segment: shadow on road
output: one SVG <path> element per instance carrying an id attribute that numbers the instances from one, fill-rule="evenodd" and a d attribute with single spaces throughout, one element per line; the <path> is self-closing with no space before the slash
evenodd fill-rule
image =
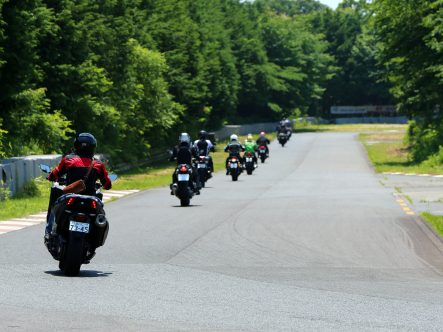
<path id="1" fill-rule="evenodd" d="M 105 277 L 112 275 L 112 272 L 107 272 L 92 270 L 81 270 L 78 276 L 76 277 L 85 278 Z M 54 270 L 56 271 L 45 271 L 44 273 L 59 277 L 66 277 L 63 272 L 59 270 Z"/>
<path id="2" fill-rule="evenodd" d="M 180 205 L 174 205 L 171 207 L 178 208 L 189 208 L 196 207 L 200 207 L 203 205 L 192 204 L 191 205 L 183 207 Z"/>

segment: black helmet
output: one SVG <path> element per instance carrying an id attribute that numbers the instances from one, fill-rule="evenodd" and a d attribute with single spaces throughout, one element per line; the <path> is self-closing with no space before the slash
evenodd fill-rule
<path id="1" fill-rule="evenodd" d="M 97 141 L 93 135 L 89 133 L 81 133 L 75 138 L 74 143 L 74 149 L 75 153 L 92 157 L 94 155 L 95 149 L 97 145 Z"/>
<path id="2" fill-rule="evenodd" d="M 202 139 L 207 139 L 208 135 L 206 131 L 205 130 L 201 130 L 199 133 L 199 138 Z"/>

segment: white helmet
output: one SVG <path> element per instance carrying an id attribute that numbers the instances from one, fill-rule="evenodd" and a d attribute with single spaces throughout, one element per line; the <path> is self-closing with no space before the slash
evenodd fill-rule
<path id="1" fill-rule="evenodd" d="M 179 137 L 179 141 L 182 142 L 190 143 L 191 142 L 191 138 L 189 134 L 187 133 L 181 133 Z"/>
<path id="2" fill-rule="evenodd" d="M 238 136 L 234 134 L 230 136 L 230 141 L 237 141 L 238 140 Z"/>

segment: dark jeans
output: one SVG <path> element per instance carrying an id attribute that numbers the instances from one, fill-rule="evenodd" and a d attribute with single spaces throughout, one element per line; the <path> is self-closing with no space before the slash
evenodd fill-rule
<path id="1" fill-rule="evenodd" d="M 207 156 L 208 158 L 208 165 L 211 171 L 211 172 L 215 172 L 214 171 L 213 161 L 211 156 Z"/>
<path id="2" fill-rule="evenodd" d="M 51 188 L 51 189 L 49 202 L 47 214 L 47 222 L 45 230 L 45 234 L 47 234 L 51 233 L 55 219 L 55 215 L 53 211 L 54 204 L 57 200 L 59 198 L 64 194 L 62 190 L 59 188 L 55 187 Z"/>

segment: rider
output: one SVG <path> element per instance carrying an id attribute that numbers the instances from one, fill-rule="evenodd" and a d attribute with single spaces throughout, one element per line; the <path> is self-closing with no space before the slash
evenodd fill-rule
<path id="1" fill-rule="evenodd" d="M 95 184 L 98 178 L 102 184 L 104 189 L 110 190 L 112 186 L 104 163 L 94 158 L 94 154 L 97 144 L 95 137 L 89 133 L 81 133 L 75 138 L 72 153 L 63 157 L 58 166 L 54 168 L 47 178 L 50 181 L 58 181 L 62 176 L 66 175 L 66 185 L 69 185 L 79 180 L 85 180 L 86 189 L 78 194 L 90 195 L 94 196 L 96 192 Z M 56 212 L 53 208 L 55 201 L 64 194 L 62 188 L 53 187 L 51 190 L 47 218 L 47 224 L 45 232 L 45 241 L 50 239 Z"/>
<path id="2" fill-rule="evenodd" d="M 257 157 L 256 152 L 258 149 L 256 142 L 254 142 L 252 134 L 248 134 L 244 144 L 245 148 L 245 151 L 244 156 L 249 153 L 251 153 L 253 156 L 254 165 L 255 169 L 258 165 L 257 164 Z"/>
<path id="3" fill-rule="evenodd" d="M 268 144 L 270 144 L 270 140 L 266 138 L 266 135 L 264 131 L 260 132 L 260 136 L 259 137 L 256 141 L 256 142 L 259 147 L 261 146 L 265 146 L 266 150 L 266 154 L 267 158 L 269 155 L 269 151 Z"/>
<path id="4" fill-rule="evenodd" d="M 225 152 L 229 152 L 229 156 L 227 158 L 225 163 L 226 169 L 226 175 L 229 175 L 228 160 L 229 162 L 230 157 L 234 156 L 238 158 L 240 162 L 240 164 L 243 164 L 243 159 L 240 154 L 243 151 L 245 151 L 245 147 L 241 144 L 238 141 L 238 136 L 234 134 L 230 136 L 230 143 L 228 143 L 224 149 Z"/>
<path id="5" fill-rule="evenodd" d="M 283 120 L 283 122 L 285 126 L 287 133 L 289 139 L 292 135 L 292 121 L 286 118 L 286 119 Z"/>
<path id="6" fill-rule="evenodd" d="M 212 173 L 214 170 L 212 157 L 210 155 L 209 157 L 209 152 L 214 150 L 214 146 L 212 142 L 208 139 L 208 135 L 206 131 L 202 130 L 199 133 L 199 140 L 194 141 L 194 145 L 197 155 L 200 156 L 204 156 L 208 158 L 208 165 L 210 169 L 211 173 L 210 172 L 209 177 L 212 177 Z"/>
<path id="7" fill-rule="evenodd" d="M 198 173 L 193 165 L 192 160 L 196 155 L 195 150 L 191 143 L 191 136 L 187 133 L 181 133 L 179 137 L 179 144 L 173 148 L 173 152 L 170 158 L 170 162 L 171 161 L 177 160 L 177 165 L 184 164 L 188 165 L 192 169 L 191 176 L 191 181 L 188 182 L 192 190 L 198 195 L 200 194 L 200 187 L 199 182 Z M 172 177 L 171 191 L 171 195 L 173 195 L 172 186 L 178 182 L 177 175 L 174 169 Z M 194 181 L 197 184 L 194 187 Z"/>

